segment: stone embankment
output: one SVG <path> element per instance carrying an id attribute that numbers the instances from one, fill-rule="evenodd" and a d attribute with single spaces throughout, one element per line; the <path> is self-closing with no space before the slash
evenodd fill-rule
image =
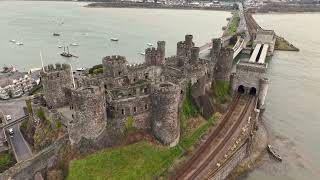
<path id="1" fill-rule="evenodd" d="M 186 5 L 169 5 L 153 3 L 146 3 L 128 2 L 95 2 L 97 3 L 93 3 L 86 5 L 86 7 L 97 8 L 141 8 L 160 9 L 185 9 L 204 10 L 223 10 L 221 11 L 232 10 L 233 8 L 233 6 L 227 5 L 228 6 L 224 6 L 206 7 L 202 6 Z"/>

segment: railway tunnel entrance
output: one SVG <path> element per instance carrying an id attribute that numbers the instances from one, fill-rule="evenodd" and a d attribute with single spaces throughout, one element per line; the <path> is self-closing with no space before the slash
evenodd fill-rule
<path id="1" fill-rule="evenodd" d="M 249 94 L 255 96 L 256 96 L 257 91 L 255 87 L 252 87 L 250 90 Z"/>
<path id="2" fill-rule="evenodd" d="M 245 92 L 245 87 L 242 85 L 241 84 L 238 88 L 238 93 L 240 94 L 244 94 Z"/>

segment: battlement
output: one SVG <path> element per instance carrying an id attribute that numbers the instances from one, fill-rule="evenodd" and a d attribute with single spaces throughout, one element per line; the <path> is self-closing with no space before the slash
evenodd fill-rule
<path id="1" fill-rule="evenodd" d="M 127 64 L 127 68 L 130 70 L 138 69 L 141 68 L 146 67 L 146 63 L 144 62 L 145 63 L 131 64 Z"/>
<path id="2" fill-rule="evenodd" d="M 75 98 L 82 98 L 84 99 L 92 97 L 94 94 L 94 96 L 98 96 L 102 94 L 103 92 L 104 94 L 104 92 L 103 88 L 96 86 L 89 86 L 85 87 L 81 87 L 77 89 L 71 89 L 72 97 Z"/>
<path id="3" fill-rule="evenodd" d="M 180 90 L 180 87 L 170 82 L 164 82 L 162 83 L 157 84 L 154 86 L 154 90 L 157 92 L 162 93 L 177 92 L 175 91 Z"/>
<path id="4" fill-rule="evenodd" d="M 45 76 L 50 74 L 52 73 L 56 73 L 62 71 L 69 71 L 71 70 L 71 66 L 68 64 L 64 64 L 56 63 L 55 65 L 51 64 L 47 65 L 49 66 L 44 66 L 44 70 L 40 71 L 41 75 L 41 76 Z"/>
<path id="5" fill-rule="evenodd" d="M 126 57 L 118 55 L 111 55 L 113 56 L 108 56 L 104 57 L 102 61 L 104 65 L 105 64 L 127 64 L 127 62 Z"/>
<path id="6" fill-rule="evenodd" d="M 254 63 L 248 62 L 239 62 L 236 67 L 237 71 L 239 70 L 246 71 L 257 72 L 262 73 L 266 73 L 267 69 L 267 64 L 259 64 L 252 62 Z"/>

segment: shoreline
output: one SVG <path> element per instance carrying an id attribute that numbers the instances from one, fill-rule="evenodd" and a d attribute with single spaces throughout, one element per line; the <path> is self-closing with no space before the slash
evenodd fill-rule
<path id="1" fill-rule="evenodd" d="M 167 5 L 151 3 L 145 3 L 125 2 L 94 2 L 86 5 L 83 7 L 90 8 L 127 8 L 146 9 L 165 9 L 184 10 L 197 10 L 216 11 L 230 11 L 234 9 L 233 6 L 210 7 L 204 7 L 188 5 Z M 84 1 L 77 1 L 80 2 L 86 2 Z"/>
<path id="2" fill-rule="evenodd" d="M 266 148 L 266 147 L 269 142 L 270 138 L 270 134 L 268 130 L 266 125 L 264 124 L 262 117 L 259 117 L 261 118 L 258 123 L 258 130 L 256 131 L 256 135 L 254 138 L 252 146 L 251 152 L 248 157 L 244 159 L 234 168 L 230 174 L 227 179 L 233 179 L 240 178 L 244 176 L 252 171 L 264 163 L 262 157 L 267 153 Z"/>

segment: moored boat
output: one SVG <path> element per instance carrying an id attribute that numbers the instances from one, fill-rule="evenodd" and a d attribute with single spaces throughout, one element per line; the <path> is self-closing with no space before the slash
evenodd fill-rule
<path id="1" fill-rule="evenodd" d="M 60 34 L 58 33 L 53 33 L 53 36 L 60 36 Z"/>
<path id="2" fill-rule="evenodd" d="M 119 41 L 119 39 L 117 38 L 110 38 L 111 41 Z"/>
<path id="3" fill-rule="evenodd" d="M 273 147 L 269 144 L 267 145 L 267 149 L 269 153 L 270 154 L 276 159 L 279 161 L 282 161 L 282 157 L 278 154 L 276 153 Z"/>
<path id="4" fill-rule="evenodd" d="M 148 46 L 153 46 L 153 44 L 151 43 L 147 43 Z"/>

